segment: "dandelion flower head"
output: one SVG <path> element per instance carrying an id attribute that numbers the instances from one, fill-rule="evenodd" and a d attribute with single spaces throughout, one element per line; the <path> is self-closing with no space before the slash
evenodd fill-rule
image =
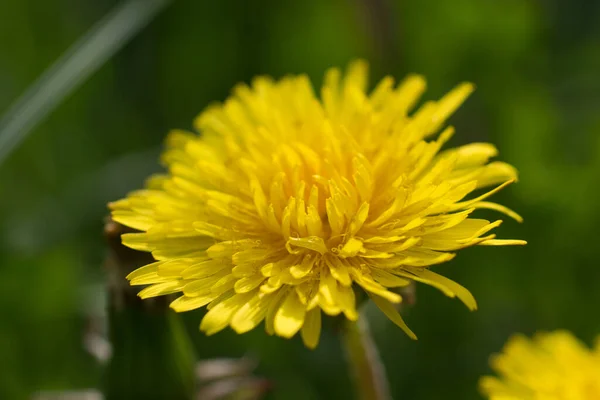
<path id="1" fill-rule="evenodd" d="M 591 350 L 567 331 L 557 331 L 549 333 L 541 333 L 530 339 L 521 335 L 516 335 L 507 342 L 501 354 L 492 357 L 490 363 L 499 376 L 498 378 L 489 376 L 481 379 L 480 385 L 484 394 L 491 400 L 593 400 L 600 399 L 600 336 L 596 342 L 595 348 Z"/>
<path id="2" fill-rule="evenodd" d="M 442 125 L 474 89 L 470 83 L 461 84 L 438 101 L 428 101 L 411 114 L 426 85 L 422 76 L 410 76 L 396 86 L 391 76 L 383 79 L 371 92 L 367 91 L 367 63 L 359 61 L 350 64 L 345 75 L 335 68 L 328 70 L 318 98 L 306 76 L 290 76 L 277 81 L 264 77 L 255 78 L 250 86 L 238 85 L 226 102 L 208 107 L 193 121 L 198 134 L 172 130 L 166 141 L 167 148 L 161 158 L 169 172 L 150 178 L 145 188 L 111 204 L 113 220 L 142 232 L 122 235 L 123 244 L 135 249 L 152 253 L 156 261 L 128 275 L 131 285 L 149 285 L 138 294 L 143 298 L 175 293 L 182 294 L 170 304 L 177 312 L 208 306 L 199 329 L 211 335 L 229 326 L 239 333 L 248 332 L 264 320 L 267 332 L 288 338 L 300 331 L 306 346 L 315 347 L 319 340 L 322 313 L 333 316 L 342 314 L 351 321 L 358 318 L 356 293 L 366 293 L 389 318 L 414 338 L 393 305 L 403 301 L 395 289 L 417 281 L 436 287 L 450 297 L 457 297 L 473 310 L 477 304 L 468 289 L 430 270 L 430 266 L 453 259 L 454 251 L 473 245 L 505 245 L 525 243 L 517 240 L 498 240 L 490 231 L 502 222 L 470 218 L 477 208 L 493 209 L 518 219 L 518 214 L 485 199 L 516 179 L 517 171 L 504 162 L 488 162 L 498 152 L 492 144 L 476 143 L 440 151 L 455 129 Z M 485 186 L 494 188 L 475 197 L 469 194 Z"/>

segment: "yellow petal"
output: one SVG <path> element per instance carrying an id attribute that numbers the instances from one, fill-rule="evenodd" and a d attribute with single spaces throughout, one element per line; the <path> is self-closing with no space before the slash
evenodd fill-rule
<path id="1" fill-rule="evenodd" d="M 197 139 L 197 135 L 190 132 L 178 129 L 173 129 L 169 131 L 165 141 L 166 146 L 170 148 L 184 148 L 188 142 L 192 141 Z"/>
<path id="2" fill-rule="evenodd" d="M 307 275 L 311 272 L 315 263 L 317 259 L 314 255 L 308 254 L 305 255 L 300 264 L 296 264 L 290 267 L 290 272 L 293 277 L 297 279 L 301 279 Z"/>
<path id="3" fill-rule="evenodd" d="M 400 113 L 407 113 L 419 99 L 425 90 L 427 85 L 423 76 L 412 74 L 409 75 L 401 82 L 396 90 L 396 95 L 399 104 L 395 106 L 400 109 Z"/>
<path id="4" fill-rule="evenodd" d="M 344 258 L 353 257 L 363 250 L 363 243 L 361 240 L 354 238 L 349 238 L 346 242 L 341 249 L 337 254 L 338 257 Z"/>
<path id="5" fill-rule="evenodd" d="M 440 290 L 449 297 L 457 297 L 472 311 L 477 310 L 477 304 L 475 299 L 471 293 L 467 289 L 455 282 L 445 277 L 425 268 L 410 268 L 410 273 L 414 274 L 413 279 L 427 284 Z"/>
<path id="6" fill-rule="evenodd" d="M 178 292 L 182 290 L 186 283 L 185 281 L 176 280 L 172 281 L 166 282 L 152 285 L 142 290 L 138 294 L 138 296 L 143 299 L 174 293 Z"/>
<path id="7" fill-rule="evenodd" d="M 416 340 L 417 338 L 416 336 L 405 323 L 393 304 L 387 300 L 372 293 L 368 293 L 370 297 L 377 306 L 390 320 L 404 331 L 411 339 Z"/>
<path id="8" fill-rule="evenodd" d="M 255 240 L 247 239 L 241 239 L 243 240 L 227 241 L 223 241 L 215 244 L 209 247 L 205 252 L 213 259 L 229 259 L 236 253 L 246 249 L 254 247 L 257 245 Z"/>
<path id="9" fill-rule="evenodd" d="M 278 290 L 274 293 L 274 297 L 273 299 L 268 307 L 267 313 L 265 317 L 265 329 L 267 334 L 271 335 L 275 334 L 274 322 L 276 314 L 281 304 L 284 300 L 286 295 L 287 294 L 285 290 Z"/>
<path id="10" fill-rule="evenodd" d="M 353 283 L 350 277 L 348 265 L 339 258 L 334 256 L 326 255 L 325 260 L 331 274 L 338 282 L 345 286 L 349 286 Z"/>
<path id="11" fill-rule="evenodd" d="M 438 103 L 435 111 L 432 117 L 432 124 L 428 131 L 435 132 L 455 110 L 459 107 L 474 90 L 475 86 L 470 83 L 462 83 L 444 96 Z"/>
<path id="12" fill-rule="evenodd" d="M 314 236 L 323 237 L 324 233 L 322 221 L 318 211 L 317 206 L 310 204 L 308 207 L 306 222 L 307 230 L 309 235 Z M 312 187 L 316 190 L 311 190 L 311 197 L 315 192 L 315 196 L 318 196 L 317 186 Z M 318 206 L 318 199 L 313 200 Z"/>
<path id="13" fill-rule="evenodd" d="M 255 275 L 248 277 L 244 277 L 236 281 L 234 287 L 236 293 L 245 293 L 250 291 L 256 288 L 264 282 L 265 278 L 261 275 Z"/>
<path id="14" fill-rule="evenodd" d="M 250 300 L 253 295 L 249 293 L 238 294 L 228 298 L 214 305 L 203 318 L 200 325 L 200 330 L 204 331 L 208 336 L 216 333 L 228 326 L 234 313 Z"/>
<path id="15" fill-rule="evenodd" d="M 224 270 L 230 270 L 231 266 L 219 259 L 216 260 L 206 260 L 195 263 L 191 265 L 185 269 L 181 272 L 181 277 L 185 279 L 199 279 L 206 278 L 213 275 L 220 273 Z"/>
<path id="16" fill-rule="evenodd" d="M 157 277 L 158 275 L 158 267 L 164 262 L 160 261 L 158 262 L 152 263 L 145 266 L 139 268 L 133 271 L 126 276 L 126 279 L 131 281 L 132 280 L 148 276 L 152 276 Z"/>
<path id="17" fill-rule="evenodd" d="M 270 303 L 275 297 L 274 295 L 268 294 L 257 293 L 232 316 L 231 323 L 231 327 L 238 333 L 245 333 L 255 328 L 266 316 Z"/>
<path id="18" fill-rule="evenodd" d="M 402 301 L 402 297 L 398 294 L 390 291 L 380 284 L 373 280 L 373 278 L 368 275 L 361 273 L 355 269 L 351 269 L 351 274 L 354 279 L 365 291 L 376 294 L 382 297 L 391 302 L 395 303 L 399 303 Z"/>
<path id="19" fill-rule="evenodd" d="M 338 286 L 338 293 L 336 301 L 337 302 L 347 318 L 352 321 L 356 321 L 358 318 L 358 313 L 356 307 L 355 295 L 352 287 Z"/>
<path id="20" fill-rule="evenodd" d="M 488 162 L 489 159 L 496 156 L 498 152 L 497 148 L 492 144 L 488 143 L 472 143 L 449 150 L 439 155 L 441 156 L 451 154 L 456 154 L 457 158 L 455 167 L 456 169 L 473 167 L 482 165 Z"/>
<path id="21" fill-rule="evenodd" d="M 384 286 L 389 288 L 396 287 L 404 287 L 410 285 L 410 280 L 404 279 L 384 270 L 372 268 L 371 273 L 374 279 L 379 283 Z"/>
<path id="22" fill-rule="evenodd" d="M 258 180 L 254 179 L 250 182 L 250 186 L 253 194 L 256 210 L 261 218 L 264 222 L 268 222 L 267 214 L 268 208 L 267 199 L 265 194 Z"/>
<path id="23" fill-rule="evenodd" d="M 229 274 L 222 277 L 213 284 L 210 289 L 211 293 L 220 294 L 228 291 L 231 289 L 233 289 L 236 281 L 236 279 L 233 274 Z"/>
<path id="24" fill-rule="evenodd" d="M 123 225 L 142 231 L 146 231 L 152 227 L 156 222 L 154 218 L 136 213 L 137 212 L 127 211 L 113 211 L 111 215 L 113 220 Z"/>
<path id="25" fill-rule="evenodd" d="M 449 207 L 448 211 L 454 211 L 462 209 L 469 207 L 473 207 L 471 206 L 491 196 L 504 188 L 510 184 L 516 181 L 513 179 L 507 181 L 506 181 L 493 189 L 473 199 L 453 204 L 453 205 Z"/>
<path id="26" fill-rule="evenodd" d="M 332 231 L 332 236 L 337 236 L 341 235 L 345 224 L 345 217 L 337 205 L 333 198 L 326 198 L 326 206 L 328 221 Z"/>
<path id="27" fill-rule="evenodd" d="M 170 307 L 177 312 L 182 312 L 191 310 L 199 308 L 204 306 L 214 300 L 217 296 L 212 294 L 208 294 L 210 295 L 194 297 L 182 296 L 170 303 Z"/>
<path id="28" fill-rule="evenodd" d="M 321 311 L 319 308 L 315 308 L 307 312 L 304 324 L 302 327 L 301 334 L 304 343 L 307 348 L 314 349 L 318 345 L 321 329 Z"/>
<path id="29" fill-rule="evenodd" d="M 339 88 L 340 78 L 341 74 L 339 68 L 332 68 L 327 70 L 325 75 L 324 82 L 323 86 L 321 90 L 321 96 L 323 100 L 323 107 L 327 113 L 331 117 L 335 117 L 339 109 Z"/>
<path id="30" fill-rule="evenodd" d="M 156 273 L 152 274 L 147 274 L 133 279 L 129 282 L 131 286 L 147 285 L 168 282 L 173 281 L 174 277 L 164 277 L 160 276 Z"/>
<path id="31" fill-rule="evenodd" d="M 345 75 L 344 80 L 344 85 L 347 87 L 354 87 L 358 89 L 363 92 L 366 90 L 368 74 L 368 64 L 363 60 L 355 60 L 349 64 L 348 69 Z"/>
<path id="32" fill-rule="evenodd" d="M 289 237 L 287 243 L 292 246 L 295 246 L 315 251 L 321 254 L 325 254 L 328 250 L 324 242 L 323 238 L 315 236 L 308 237 L 299 238 Z"/>
<path id="33" fill-rule="evenodd" d="M 170 277 L 174 279 L 182 277 L 182 272 L 190 266 L 190 261 L 183 259 L 176 259 L 174 260 L 166 261 L 158 267 L 158 275 L 164 277 Z"/>
<path id="34" fill-rule="evenodd" d="M 286 338 L 290 338 L 296 334 L 303 325 L 306 312 L 306 306 L 301 303 L 295 290 L 291 290 L 282 304 L 277 311 L 274 318 L 274 329 L 276 334 Z"/>
<path id="35" fill-rule="evenodd" d="M 512 210 L 506 207 L 496 203 L 490 202 L 483 201 L 470 205 L 474 208 L 485 209 L 489 209 L 497 211 L 502 213 L 512 218 L 520 223 L 523 222 L 523 218 L 518 214 Z"/>
<path id="36" fill-rule="evenodd" d="M 209 293 L 218 281 L 224 277 L 230 275 L 228 269 L 223 269 L 217 273 L 207 277 L 193 280 L 183 287 L 183 291 L 185 295 L 193 297 L 203 295 Z"/>
<path id="37" fill-rule="evenodd" d="M 371 92 L 370 97 L 371 103 L 375 106 L 385 105 L 391 94 L 394 83 L 394 78 L 390 76 L 386 76 L 380 80 L 373 91 Z"/>
<path id="38" fill-rule="evenodd" d="M 139 251 L 152 251 L 154 247 L 150 242 L 148 236 L 144 233 L 129 233 L 121 235 L 122 243 L 126 246 Z"/>
<path id="39" fill-rule="evenodd" d="M 351 236 L 353 236 L 361 229 L 369 214 L 369 203 L 363 202 L 350 222 L 348 233 Z"/>
<path id="40" fill-rule="evenodd" d="M 498 184 L 511 180 L 517 181 L 518 175 L 517 169 L 507 163 L 496 161 L 484 166 L 481 174 L 477 176 L 477 187 L 481 188 Z"/>
<path id="41" fill-rule="evenodd" d="M 526 245 L 528 241 L 522 240 L 500 239 L 490 239 L 492 240 L 487 240 L 482 242 L 478 244 L 480 245 L 493 246 L 497 246 L 518 245 Z"/>

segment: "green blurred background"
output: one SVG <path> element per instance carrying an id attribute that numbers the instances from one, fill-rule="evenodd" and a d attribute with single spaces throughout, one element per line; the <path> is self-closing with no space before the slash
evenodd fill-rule
<path id="1" fill-rule="evenodd" d="M 600 2 L 593 0 L 403 0 L 209 1 L 175 0 L 36 128 L 0 166 L 0 399 L 27 399 L 34 390 L 83 388 L 97 386 L 102 371 L 81 344 L 92 310 L 102 310 L 103 261 L 106 253 L 102 230 L 107 203 L 142 185 L 145 176 L 160 169 L 156 161 L 162 140 L 169 128 L 189 128 L 194 117 L 211 101 L 224 99 L 233 85 L 257 74 L 281 75 L 307 72 L 318 86 L 325 69 L 361 56 L 372 62 L 372 83 L 389 73 L 399 78 L 412 71 L 426 75 L 430 86 L 426 98 L 436 98 L 462 79 L 474 82 L 478 89 L 451 121 L 457 128 L 453 145 L 474 141 L 493 141 L 500 150 L 500 158 L 520 168 L 520 182 L 496 196 L 496 200 L 520 212 L 526 220 L 522 225 L 509 220 L 497 231 L 502 237 L 527 239 L 526 248 L 470 248 L 436 270 L 468 287 L 479 301 L 479 311 L 471 313 L 463 305 L 422 284 L 417 287 L 417 304 L 406 313 L 406 320 L 420 338 L 415 343 L 379 314 L 372 313 L 372 327 L 385 362 L 395 399 L 478 399 L 477 378 L 490 372 L 486 361 L 512 333 L 567 328 L 588 343 L 600 332 L 600 271 L 597 260 L 600 185 L 600 10 Z M 0 4 L 0 115 L 48 66 L 118 2 L 113 0 L 3 0 Z M 317 351 L 305 350 L 298 337 L 290 341 L 268 336 L 260 329 L 239 337 L 229 330 L 208 338 L 196 330 L 203 311 L 186 313 L 185 317 L 200 358 L 250 354 L 260 359 L 259 373 L 276 382 L 271 399 L 352 399 L 343 355 L 335 335 L 325 331 Z"/>

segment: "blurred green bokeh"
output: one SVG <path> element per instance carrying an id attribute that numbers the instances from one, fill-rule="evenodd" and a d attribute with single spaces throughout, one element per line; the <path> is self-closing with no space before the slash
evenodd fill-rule
<path id="1" fill-rule="evenodd" d="M 97 387 L 101 370 L 82 344 L 90 310 L 102 310 L 103 299 L 96 288 L 105 280 L 102 264 L 106 252 L 102 232 L 105 204 L 142 185 L 145 176 L 159 169 L 156 159 L 163 138 L 169 128 L 189 128 L 195 115 L 212 101 L 225 99 L 234 84 L 258 74 L 280 75 L 307 72 L 318 86 L 327 67 L 344 64 L 361 56 L 372 62 L 373 82 L 387 73 L 399 78 L 412 71 L 426 75 L 429 83 L 428 98 L 436 98 L 464 79 L 474 82 L 479 88 L 451 121 L 458 129 L 452 144 L 489 140 L 499 147 L 502 159 L 520 168 L 521 180 L 495 198 L 524 215 L 525 224 L 508 221 L 497 231 L 501 237 L 526 239 L 530 244 L 522 248 L 471 248 L 437 270 L 468 287 L 479 301 L 479 311 L 471 313 L 461 304 L 422 284 L 417 289 L 417 305 L 406 313 L 406 321 L 420 338 L 414 343 L 388 321 L 373 312 L 373 329 L 389 374 L 395 399 L 478 399 L 477 378 L 488 372 L 487 359 L 513 333 L 566 328 L 588 343 L 600 332 L 600 272 L 595 251 L 600 210 L 600 4 L 594 0 L 563 1 L 557 0 L 352 0 L 278 2 L 176 0 L 28 136 L 0 167 L 0 399 L 23 399 L 36 390 Z M 118 2 L 113 0 L 5 0 L 0 3 L 0 115 L 54 60 Z M 203 311 L 186 313 L 185 317 L 200 358 L 250 354 L 260 359 L 259 373 L 276 382 L 270 399 L 351 399 L 351 386 L 337 338 L 325 332 L 316 352 L 304 349 L 299 338 L 289 341 L 267 336 L 261 328 L 240 337 L 229 330 L 208 338 L 196 330 Z M 479 215 L 496 217 L 482 210 Z"/>

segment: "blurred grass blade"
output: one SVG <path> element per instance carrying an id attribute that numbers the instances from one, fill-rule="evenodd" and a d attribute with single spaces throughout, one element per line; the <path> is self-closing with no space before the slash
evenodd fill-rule
<path id="1" fill-rule="evenodd" d="M 69 49 L 32 84 L 26 91 L 8 110 L 0 121 L 0 165 L 5 160 L 35 126 L 61 103 L 66 97 L 95 72 L 112 56 L 143 28 L 161 11 L 169 4 L 172 0 L 130 0 L 117 6 Z"/>

